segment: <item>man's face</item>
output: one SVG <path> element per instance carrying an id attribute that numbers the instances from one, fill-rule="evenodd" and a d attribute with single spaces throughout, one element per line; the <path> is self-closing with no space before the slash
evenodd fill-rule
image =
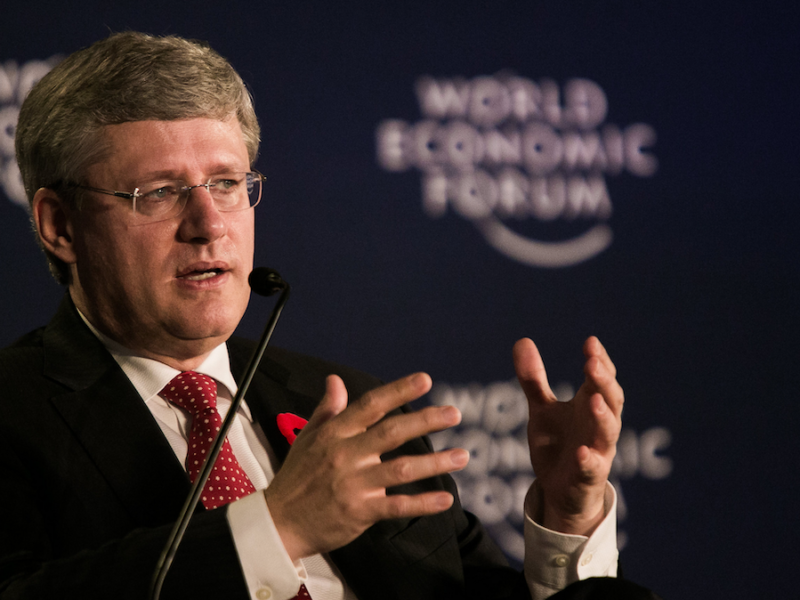
<path id="1" fill-rule="evenodd" d="M 70 213 L 75 256 L 71 293 L 77 305 L 97 328 L 126 347 L 181 368 L 193 368 L 206 353 L 231 335 L 247 307 L 250 291 L 247 279 L 252 267 L 254 244 L 254 213 L 251 209 L 235 212 L 218 212 L 206 187 L 194 188 L 181 215 L 165 221 L 134 225 L 130 201 L 92 192 L 79 211 Z M 180 179 L 192 185 L 206 182 L 212 174 L 250 171 L 248 155 L 238 121 L 200 118 L 174 121 L 140 121 L 108 126 L 104 129 L 112 152 L 105 160 L 88 168 L 86 184 L 103 189 L 132 191 L 143 182 L 159 179 Z"/>

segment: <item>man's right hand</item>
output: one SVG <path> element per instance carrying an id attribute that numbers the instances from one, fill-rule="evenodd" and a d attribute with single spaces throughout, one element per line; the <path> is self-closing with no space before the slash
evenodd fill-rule
<path id="1" fill-rule="evenodd" d="M 339 376 L 330 375 L 326 382 L 326 394 L 309 421 L 295 441 L 283 465 L 264 493 L 273 521 L 292 560 L 330 551 L 349 543 L 377 521 L 394 518 L 407 518 L 438 513 L 449 508 L 454 500 L 449 492 L 428 492 L 415 495 L 386 495 L 386 488 L 459 470 L 468 464 L 469 453 L 461 448 L 421 455 L 403 456 L 382 463 L 381 456 L 414 438 L 457 425 L 462 415 L 453 406 L 431 406 L 418 411 L 384 418 L 389 412 L 427 393 L 432 386 L 428 374 L 417 373 L 375 389 L 348 406 L 347 390 Z"/>

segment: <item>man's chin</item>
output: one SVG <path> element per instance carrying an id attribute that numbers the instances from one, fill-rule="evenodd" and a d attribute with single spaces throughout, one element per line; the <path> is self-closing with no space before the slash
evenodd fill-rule
<path id="1" fill-rule="evenodd" d="M 205 323 L 200 327 L 190 327 L 184 328 L 175 332 L 175 342 L 187 347 L 205 347 L 210 346 L 211 349 L 224 342 L 232 335 L 235 330 L 238 320 L 234 323 L 226 323 L 217 325 L 209 323 Z"/>
<path id="2" fill-rule="evenodd" d="M 200 339 L 223 336 L 228 337 L 233 333 L 242 318 L 247 307 L 249 296 L 243 298 L 238 295 L 228 294 L 223 298 L 212 298 L 193 303 L 188 303 L 181 305 L 180 311 L 172 314 L 171 322 L 168 328 L 177 336 L 187 340 Z"/>
<path id="3" fill-rule="evenodd" d="M 154 343 L 149 343 L 139 348 L 141 354 L 169 365 L 182 371 L 191 370 L 199 366 L 212 350 L 226 341 L 233 333 L 231 329 L 215 330 L 200 331 L 186 330 L 171 333 Z"/>
<path id="4" fill-rule="evenodd" d="M 211 314 L 196 312 L 182 315 L 165 328 L 169 336 L 176 344 L 186 348 L 195 347 L 199 348 L 208 346 L 212 349 L 229 338 L 233 334 L 242 316 L 216 312 Z"/>

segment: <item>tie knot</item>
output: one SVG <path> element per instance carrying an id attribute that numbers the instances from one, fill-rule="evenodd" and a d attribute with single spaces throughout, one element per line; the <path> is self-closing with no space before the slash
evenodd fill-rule
<path id="1" fill-rule="evenodd" d="M 159 394 L 171 402 L 195 415 L 206 409 L 216 407 L 216 393 L 217 389 L 216 382 L 208 376 L 192 371 L 187 371 L 175 376 L 164 388 Z"/>

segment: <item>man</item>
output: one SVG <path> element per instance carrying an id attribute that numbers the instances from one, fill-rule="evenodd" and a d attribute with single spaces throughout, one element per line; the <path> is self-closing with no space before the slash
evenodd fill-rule
<path id="1" fill-rule="evenodd" d="M 260 134 L 249 95 L 234 69 L 212 50 L 184 39 L 117 34 L 67 58 L 33 89 L 22 108 L 17 129 L 17 153 L 38 238 L 55 276 L 69 290 L 53 321 L 0 353 L 3 402 L 0 502 L 6 519 L 0 541 L 1 598 L 80 597 L 145 597 L 157 559 L 189 488 L 199 417 L 172 395 L 181 377 L 201 377 L 209 398 L 226 412 L 252 345 L 230 338 L 248 304 L 253 251 L 254 207 L 260 196 L 261 176 L 252 170 Z M 360 598 L 543 598 L 580 577 L 617 575 L 613 491 L 606 482 L 619 432 L 623 397 L 610 359 L 596 338 L 584 344 L 586 380 L 572 403 L 555 403 L 539 354 L 530 339 L 514 347 L 514 365 L 530 404 L 529 442 L 537 480 L 526 502 L 526 577 L 511 570 L 475 518 L 461 510 L 449 472 L 462 468 L 469 458 L 463 449 L 432 452 L 424 435 L 458 424 L 460 416 L 454 407 L 430 407 L 411 413 L 401 407 L 429 391 L 431 379 L 421 372 L 386 385 L 355 371 L 277 349 L 269 349 L 229 436 L 229 458 L 245 475 L 247 489 L 196 512 L 164 586 L 163 598 Z M 288 415 L 297 423 L 309 420 L 296 440 L 280 421 Z"/>

